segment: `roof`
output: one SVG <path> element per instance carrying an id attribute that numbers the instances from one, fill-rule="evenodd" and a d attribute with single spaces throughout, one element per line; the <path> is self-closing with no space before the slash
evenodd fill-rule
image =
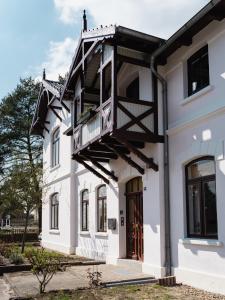
<path id="1" fill-rule="evenodd" d="M 182 46 L 187 46 L 191 45 L 193 37 L 203 29 L 210 23 L 215 20 L 221 21 L 225 16 L 225 0 L 212 0 L 205 6 L 195 15 L 176 32 L 167 40 L 163 42 L 163 44 L 159 47 L 153 55 L 157 56 L 161 59 L 157 61 L 161 64 L 165 64 L 168 56 L 169 56 Z"/>

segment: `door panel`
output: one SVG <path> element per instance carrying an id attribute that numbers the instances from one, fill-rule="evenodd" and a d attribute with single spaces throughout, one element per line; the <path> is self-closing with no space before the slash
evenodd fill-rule
<path id="1" fill-rule="evenodd" d="M 142 192 L 137 192 L 135 193 L 128 193 L 127 196 L 127 257 L 133 259 L 139 260 L 143 260 L 143 201 Z"/>

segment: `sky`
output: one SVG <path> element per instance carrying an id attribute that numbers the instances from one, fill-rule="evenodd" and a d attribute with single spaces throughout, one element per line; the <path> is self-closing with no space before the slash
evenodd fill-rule
<path id="1" fill-rule="evenodd" d="M 0 0 L 0 100 L 14 89 L 19 82 L 19 78 L 25 78 L 29 76 L 40 79 L 44 67 L 46 70 L 47 79 L 57 80 L 59 74 L 63 75 L 67 72 L 73 57 L 82 26 L 82 10 L 86 8 L 89 29 L 102 25 L 117 24 L 164 38 L 168 38 L 186 22 L 205 5 L 210 1 L 206 0 Z"/>

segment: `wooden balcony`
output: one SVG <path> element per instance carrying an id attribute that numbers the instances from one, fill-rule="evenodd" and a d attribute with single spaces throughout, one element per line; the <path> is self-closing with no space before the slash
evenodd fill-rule
<path id="1" fill-rule="evenodd" d="M 122 86 L 120 80 L 125 68 L 131 66 L 139 70 L 148 69 L 150 74 L 149 63 L 149 54 L 145 49 L 144 44 L 136 44 L 132 42 L 133 36 L 128 41 L 126 37 L 115 39 L 111 36 L 106 40 L 102 41 L 102 44 L 99 40 L 89 43 L 84 41 L 80 57 L 81 61 L 71 72 L 70 83 L 67 89 L 75 90 L 74 97 L 73 159 L 84 165 L 84 167 L 108 183 L 110 180 L 101 174 L 103 173 L 117 181 L 117 178 L 113 172 L 109 171 L 103 163 L 109 163 L 110 160 L 119 158 L 123 160 L 132 167 L 137 169 L 139 173 L 144 174 L 145 168 L 135 161 L 130 155 L 132 153 L 144 162 L 145 166 L 157 171 L 159 166 L 152 159 L 148 157 L 140 150 L 144 148 L 146 143 L 159 143 L 163 142 L 163 137 L 158 134 L 158 118 L 157 97 L 154 97 L 157 89 L 156 80 L 152 74 L 152 83 L 150 78 L 148 83 L 154 86 L 155 91 L 152 93 L 153 97 L 152 101 L 137 99 L 141 97 L 139 91 L 139 77 L 128 82 L 127 85 Z M 138 86 L 138 93 L 132 84 L 133 80 Z M 129 76 L 129 74 L 124 74 L 122 80 Z M 145 98 L 149 98 L 149 93 Z"/>

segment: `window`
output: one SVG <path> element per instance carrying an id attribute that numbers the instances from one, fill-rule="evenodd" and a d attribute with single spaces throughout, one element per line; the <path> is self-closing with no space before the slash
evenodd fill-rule
<path id="1" fill-rule="evenodd" d="M 51 229 L 58 229 L 59 209 L 58 193 L 57 193 L 53 195 L 52 194 L 51 199 L 50 207 L 51 217 Z"/>
<path id="2" fill-rule="evenodd" d="M 81 195 L 81 223 L 82 231 L 88 231 L 89 227 L 88 225 L 89 221 L 88 215 L 89 213 L 89 197 L 88 190 L 84 190 Z"/>
<path id="3" fill-rule="evenodd" d="M 189 237 L 213 238 L 217 238 L 217 220 L 216 197 L 216 186 L 215 165 L 214 158 L 209 156 L 208 157 L 204 157 L 197 160 L 193 161 L 186 166 L 186 180 L 187 214 L 187 231 Z"/>
<path id="4" fill-rule="evenodd" d="M 139 77 L 136 78 L 130 83 L 126 89 L 126 97 L 128 98 L 132 98 L 136 100 L 139 100 Z"/>
<path id="5" fill-rule="evenodd" d="M 188 73 L 188 96 L 189 96 L 199 91 L 205 87 L 209 85 L 209 69 L 208 50 L 208 46 L 205 46 L 198 51 L 188 59 L 187 63 Z"/>
<path id="6" fill-rule="evenodd" d="M 98 217 L 97 215 L 98 221 L 98 232 L 106 232 L 107 230 L 107 212 L 106 191 L 106 187 L 107 186 L 103 185 L 99 187 L 97 191 L 97 207 Z"/>
<path id="7" fill-rule="evenodd" d="M 60 131 L 58 127 L 53 134 L 52 139 L 52 167 L 57 166 L 59 163 L 59 155 L 60 139 Z"/>

